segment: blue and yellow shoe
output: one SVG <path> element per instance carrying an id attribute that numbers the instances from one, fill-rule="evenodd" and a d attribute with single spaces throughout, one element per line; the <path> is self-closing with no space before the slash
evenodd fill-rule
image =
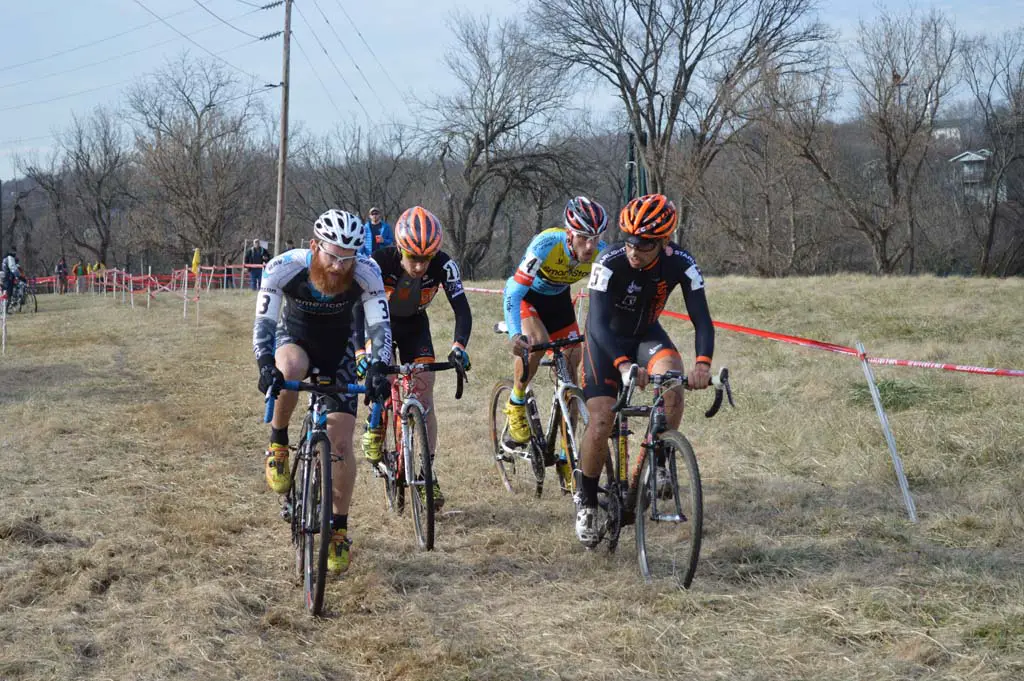
<path id="1" fill-rule="evenodd" d="M 351 540 L 347 538 L 347 529 L 334 530 L 333 536 L 328 548 L 328 556 L 327 563 L 328 571 L 336 575 L 339 575 L 347 570 L 350 564 Z"/>

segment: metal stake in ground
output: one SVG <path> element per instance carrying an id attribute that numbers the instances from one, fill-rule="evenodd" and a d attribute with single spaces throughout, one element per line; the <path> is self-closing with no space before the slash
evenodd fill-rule
<path id="1" fill-rule="evenodd" d="M 890 453 L 909 518 L 913 523 L 917 523 L 916 508 L 908 486 L 901 460 L 897 452 L 895 441 L 885 412 L 883 408 L 871 366 L 867 359 L 865 347 L 858 341 L 856 345 L 874 405 L 876 409 Z"/>

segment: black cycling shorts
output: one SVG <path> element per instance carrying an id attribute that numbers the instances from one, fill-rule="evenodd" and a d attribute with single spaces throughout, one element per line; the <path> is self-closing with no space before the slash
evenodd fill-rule
<path id="1" fill-rule="evenodd" d="M 579 330 L 570 290 L 567 288 L 560 293 L 552 295 L 541 294 L 531 289 L 524 297 L 520 304 L 520 319 L 525 319 L 529 317 L 537 317 L 548 332 L 550 341 L 579 336 Z"/>
<path id="2" fill-rule="evenodd" d="M 426 313 L 422 312 L 408 317 L 392 317 L 391 322 L 392 339 L 401 363 L 428 362 L 434 361 L 435 357 L 428 317 Z"/>
<path id="3" fill-rule="evenodd" d="M 334 375 L 337 384 L 351 384 L 360 382 L 357 377 L 354 357 L 355 347 L 352 335 L 345 343 L 329 342 L 313 343 L 289 336 L 279 327 L 276 337 L 275 349 L 287 344 L 295 344 L 304 350 L 309 358 L 311 370 L 315 368 L 321 376 Z M 355 416 L 360 395 L 352 394 L 326 395 L 324 400 L 328 413 L 345 413 Z"/>
<path id="4" fill-rule="evenodd" d="M 586 399 L 602 396 L 617 397 L 621 384 L 621 373 L 614 363 L 616 358 L 604 348 L 592 345 L 589 336 L 584 344 L 583 366 L 584 366 L 582 388 Z M 668 355 L 674 354 L 678 357 L 679 353 L 660 323 L 655 323 L 647 332 L 643 338 L 635 342 L 628 350 L 629 361 L 646 367 L 649 372 L 656 361 Z"/>

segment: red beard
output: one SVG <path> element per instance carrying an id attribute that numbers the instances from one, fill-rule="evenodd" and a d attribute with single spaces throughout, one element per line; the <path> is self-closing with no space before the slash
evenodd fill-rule
<path id="1" fill-rule="evenodd" d="M 320 260 L 314 252 L 310 266 L 310 280 L 317 291 L 326 296 L 336 296 L 348 290 L 352 284 L 355 270 L 354 264 L 341 274 L 329 271 L 327 267 L 321 264 Z"/>

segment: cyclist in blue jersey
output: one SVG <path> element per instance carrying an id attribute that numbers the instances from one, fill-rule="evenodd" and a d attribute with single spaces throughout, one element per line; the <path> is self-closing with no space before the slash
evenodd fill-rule
<path id="1" fill-rule="evenodd" d="M 607 214 L 600 204 L 581 195 L 567 202 L 564 213 L 564 226 L 548 229 L 538 234 L 530 243 L 515 273 L 508 279 L 504 292 L 504 315 L 514 357 L 514 385 L 505 411 L 509 419 L 509 435 L 518 443 L 529 442 L 530 432 L 525 409 L 525 390 L 542 357 L 542 353 L 532 353 L 529 358 L 528 373 L 523 377 L 522 351 L 533 344 L 579 336 L 579 329 L 571 298 L 570 285 L 589 276 L 592 264 L 606 243 L 600 239 L 607 226 Z M 567 349 L 567 357 L 575 377 L 580 360 L 578 346 Z"/>

